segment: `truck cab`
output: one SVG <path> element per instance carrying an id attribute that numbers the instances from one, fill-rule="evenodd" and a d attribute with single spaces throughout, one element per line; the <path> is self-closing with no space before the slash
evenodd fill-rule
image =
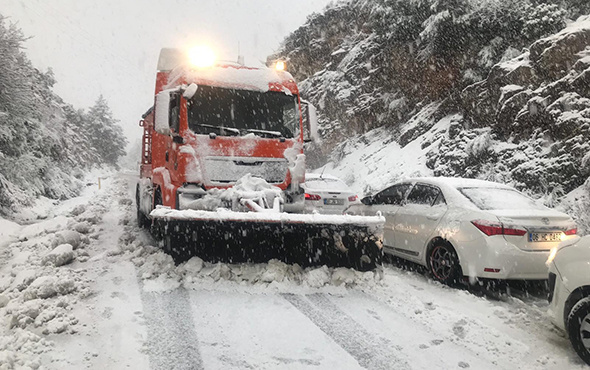
<path id="1" fill-rule="evenodd" d="M 146 216 L 157 204 L 176 209 L 185 209 L 208 190 L 230 188 L 246 174 L 260 178 L 284 191 L 285 211 L 299 211 L 303 206 L 303 192 L 300 185 L 304 180 L 305 162 L 302 144 L 313 136 L 312 113 L 302 117 L 302 103 L 296 83 L 288 72 L 270 68 L 252 68 L 234 63 L 215 63 L 197 66 L 187 63 L 187 56 L 178 49 L 162 49 L 158 65 L 154 106 L 143 115 L 140 125 L 144 128 L 141 173 L 137 191 L 139 208 Z M 306 111 L 314 108 L 303 103 Z"/>

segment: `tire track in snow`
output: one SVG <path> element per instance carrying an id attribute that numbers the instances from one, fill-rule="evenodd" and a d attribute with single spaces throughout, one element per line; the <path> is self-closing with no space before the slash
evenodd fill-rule
<path id="1" fill-rule="evenodd" d="M 385 339 L 376 337 L 365 329 L 352 318 L 341 310 L 323 294 L 318 293 L 304 296 L 293 294 L 282 294 L 283 297 L 307 317 L 319 328 L 353 357 L 363 367 L 369 369 L 412 369 L 409 364 L 402 356 L 401 351 L 397 350 L 391 342 Z"/>
<path id="2" fill-rule="evenodd" d="M 188 292 L 181 288 L 172 291 L 162 292 L 145 292 L 142 287 L 141 297 L 143 302 L 145 322 L 147 327 L 148 339 L 146 344 L 152 370 L 186 369 L 204 369 L 199 347 L 197 336 L 190 306 L 190 300 Z"/>

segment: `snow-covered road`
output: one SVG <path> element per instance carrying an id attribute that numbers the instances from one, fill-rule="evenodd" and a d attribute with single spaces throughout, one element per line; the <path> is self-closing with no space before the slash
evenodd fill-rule
<path id="1" fill-rule="evenodd" d="M 563 334 L 552 326 L 546 313 L 546 302 L 538 298 L 493 300 L 437 284 L 420 274 L 387 265 L 382 274 L 324 267 L 304 270 L 275 261 L 265 264 L 207 264 L 196 257 L 178 267 L 156 247 L 148 233 L 136 227 L 133 201 L 136 176 L 119 173 L 102 180 L 102 189 L 90 185 L 79 198 L 33 210 L 46 219 L 25 227 L 0 219 L 0 369 L 27 368 L 58 369 L 305 369 L 309 368 L 374 369 L 569 369 L 584 368 Z"/>

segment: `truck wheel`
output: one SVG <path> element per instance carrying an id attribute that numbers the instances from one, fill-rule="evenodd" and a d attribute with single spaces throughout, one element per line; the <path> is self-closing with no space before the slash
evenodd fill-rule
<path id="1" fill-rule="evenodd" d="M 156 188 L 154 195 L 154 204 L 153 208 L 155 209 L 158 205 L 163 205 L 162 198 L 162 196 L 160 188 L 158 188 L 160 187 Z"/>
<path id="2" fill-rule="evenodd" d="M 140 190 L 139 185 L 138 183 L 136 190 L 136 198 L 137 218 L 138 226 L 141 228 L 149 228 L 151 225 L 151 221 L 145 214 L 141 209 L 140 204 Z"/>
<path id="3" fill-rule="evenodd" d="M 427 262 L 429 270 L 433 277 L 438 281 L 446 285 L 453 285 L 460 281 L 461 275 L 462 274 L 460 264 L 455 250 L 449 243 L 442 241 L 436 241 L 429 250 Z"/>
<path id="4" fill-rule="evenodd" d="M 566 324 L 568 335 L 574 349 L 581 359 L 590 365 L 590 297 L 586 297 L 576 303 L 576 304 L 569 313 Z"/>

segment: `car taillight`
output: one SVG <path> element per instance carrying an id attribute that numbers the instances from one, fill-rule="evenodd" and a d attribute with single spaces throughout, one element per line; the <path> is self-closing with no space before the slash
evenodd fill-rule
<path id="1" fill-rule="evenodd" d="M 573 229 L 566 230 L 564 233 L 564 234 L 569 236 L 574 235 L 578 234 L 577 233 L 577 228 L 573 228 Z"/>
<path id="2" fill-rule="evenodd" d="M 312 194 L 305 193 L 305 200 L 320 200 L 321 198 L 321 196 L 320 195 Z"/>
<path id="3" fill-rule="evenodd" d="M 522 236 L 526 234 L 527 232 L 526 230 L 510 228 L 503 227 L 503 234 L 505 235 Z"/>
<path id="4" fill-rule="evenodd" d="M 357 200 L 358 199 L 358 195 L 353 195 L 355 196 L 349 196 L 348 199 L 349 202 L 353 202 Z"/>
<path id="5" fill-rule="evenodd" d="M 483 220 L 476 220 L 471 222 L 475 226 L 481 231 L 488 236 L 499 235 L 504 235 L 523 236 L 528 232 L 525 230 L 518 229 L 512 228 L 506 228 L 503 224 L 499 223 L 495 223 Z"/>

